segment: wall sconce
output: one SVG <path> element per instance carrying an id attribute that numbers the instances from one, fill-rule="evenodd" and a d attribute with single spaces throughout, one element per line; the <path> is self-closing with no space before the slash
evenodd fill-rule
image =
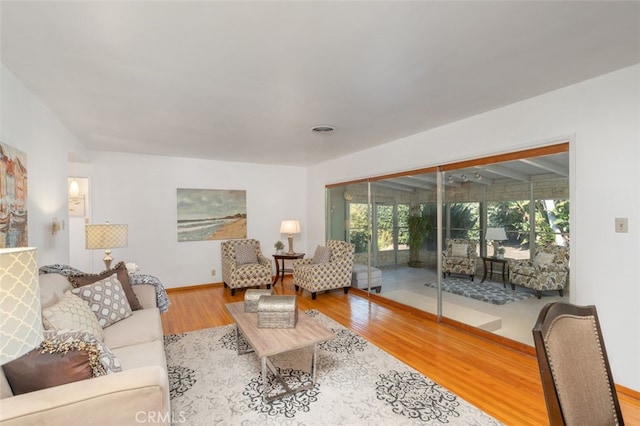
<path id="1" fill-rule="evenodd" d="M 52 220 L 51 227 L 51 231 L 52 235 L 56 235 L 62 228 L 63 230 L 61 223 L 57 218 L 53 218 Z"/>
<path id="2" fill-rule="evenodd" d="M 447 180 L 448 180 L 449 183 L 453 183 L 454 181 L 453 176 L 451 175 L 449 175 Z"/>
<path id="3" fill-rule="evenodd" d="M 478 172 L 475 173 L 475 178 L 478 180 L 482 180 L 482 175 Z"/>
<path id="4" fill-rule="evenodd" d="M 462 173 L 461 178 L 463 182 L 467 182 L 468 180 L 467 176 L 463 174 Z"/>

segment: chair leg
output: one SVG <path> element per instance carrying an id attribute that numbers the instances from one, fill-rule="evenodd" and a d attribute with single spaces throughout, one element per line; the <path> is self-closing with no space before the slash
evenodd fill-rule
<path id="1" fill-rule="evenodd" d="M 271 288 L 271 284 L 267 284 L 266 287 L 266 289 L 270 289 Z"/>
<path id="2" fill-rule="evenodd" d="M 561 297 L 565 296 L 564 295 L 564 290 L 562 289 L 557 290 L 559 291 L 560 298 Z"/>
<path id="3" fill-rule="evenodd" d="M 317 292 L 312 292 L 312 300 L 316 300 L 317 294 Z"/>
<path id="4" fill-rule="evenodd" d="M 234 296 L 235 296 L 236 289 L 234 288 L 232 288 L 231 291 L 231 295 Z"/>
<path id="5" fill-rule="evenodd" d="M 475 281 L 474 280 L 474 275 L 470 275 L 471 282 Z"/>
<path id="6" fill-rule="evenodd" d="M 536 292 L 536 297 L 539 299 L 541 299 L 542 293 L 542 291 L 538 290 Z"/>
<path id="7" fill-rule="evenodd" d="M 344 294 L 348 294 L 349 288 L 350 287 L 343 287 L 344 291 Z"/>
<path id="8" fill-rule="evenodd" d="M 299 286 L 297 285 L 293 286 L 295 287 L 295 291 L 298 292 L 299 290 Z"/>

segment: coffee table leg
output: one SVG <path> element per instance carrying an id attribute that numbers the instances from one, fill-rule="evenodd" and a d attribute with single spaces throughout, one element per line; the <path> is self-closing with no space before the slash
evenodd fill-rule
<path id="1" fill-rule="evenodd" d="M 313 344 L 312 364 L 311 368 L 312 378 L 312 384 L 316 384 L 316 371 L 317 351 L 317 344 Z"/>
<path id="2" fill-rule="evenodd" d="M 267 398 L 267 371 L 266 373 L 267 365 L 267 358 L 266 356 L 261 358 L 262 370 L 263 392 L 263 403 L 266 404 L 271 401 Z"/>

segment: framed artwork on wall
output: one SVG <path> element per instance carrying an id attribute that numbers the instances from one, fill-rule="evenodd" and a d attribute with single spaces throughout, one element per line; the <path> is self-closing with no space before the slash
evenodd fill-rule
<path id="1" fill-rule="evenodd" d="M 25 153 L 0 141 L 0 248 L 28 247 L 27 182 L 27 157 Z"/>
<path id="2" fill-rule="evenodd" d="M 224 190 L 177 188 L 177 236 L 178 242 L 195 241 L 218 240 L 237 238 L 247 238 L 246 190 Z"/>
<path id="3" fill-rule="evenodd" d="M 78 216 L 82 217 L 85 216 L 85 196 L 78 196 L 76 197 L 69 197 L 68 203 L 69 211 L 69 216 Z"/>

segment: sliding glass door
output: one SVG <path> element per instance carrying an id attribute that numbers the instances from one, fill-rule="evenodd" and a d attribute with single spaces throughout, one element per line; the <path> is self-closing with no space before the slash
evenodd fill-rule
<path id="1" fill-rule="evenodd" d="M 327 237 L 349 241 L 356 246 L 355 264 L 381 271 L 382 283 L 379 295 L 421 310 L 520 342 L 530 344 L 530 329 L 541 306 L 561 298 L 558 293 L 545 292 L 540 300 L 526 288 L 510 284 L 509 268 L 512 261 L 532 259 L 537 246 L 548 245 L 569 246 L 569 176 L 568 143 L 545 149 L 481 159 L 389 176 L 375 177 L 362 181 L 327 187 Z M 470 265 L 450 267 L 445 272 L 446 252 L 463 248 L 474 254 Z M 498 234 L 498 240 L 486 238 L 489 229 Z"/>

